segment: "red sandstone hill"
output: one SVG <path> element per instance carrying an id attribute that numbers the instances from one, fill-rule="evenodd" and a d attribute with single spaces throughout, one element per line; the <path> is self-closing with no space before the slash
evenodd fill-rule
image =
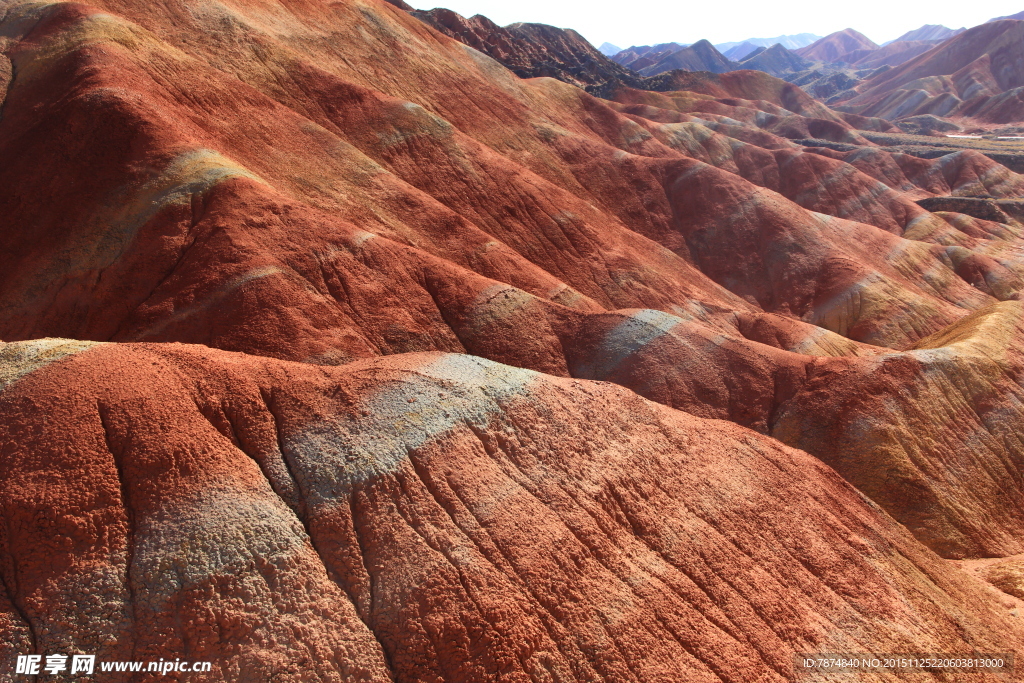
<path id="1" fill-rule="evenodd" d="M 848 61 L 844 58 L 849 54 L 859 50 L 873 50 L 879 48 L 876 44 L 862 34 L 852 29 L 845 29 L 829 35 L 808 46 L 794 51 L 796 55 L 805 59 L 816 61 L 833 62 Z"/>
<path id="2" fill-rule="evenodd" d="M 1024 635 L 1003 577 L 987 584 L 941 558 L 1011 558 L 1024 552 L 1022 416 L 1024 233 L 1017 217 L 924 210 L 915 200 L 938 195 L 1021 196 L 1024 178 L 969 149 L 931 160 L 874 147 L 844 118 L 791 85 L 760 72 L 660 74 L 662 93 L 611 83 L 602 99 L 554 78 L 520 78 L 493 59 L 381 0 L 316 3 L 103 0 L 96 4 L 1 1 L 0 170 L 0 544 L 1 656 L 81 650 L 115 660 L 187 656 L 217 662 L 210 680 L 363 681 L 786 681 L 794 651 L 993 652 L 1020 649 Z"/>
<path id="3" fill-rule="evenodd" d="M 951 38 L 935 48 L 897 67 L 869 79 L 857 87 L 858 95 L 844 103 L 844 107 L 857 113 L 891 119 L 914 115 L 963 116 L 990 123 L 1007 123 L 1024 120 L 1024 103 L 1020 100 L 1024 91 L 1024 72 L 1019 67 L 1024 58 L 1024 21 L 1009 19 L 983 24 Z"/>

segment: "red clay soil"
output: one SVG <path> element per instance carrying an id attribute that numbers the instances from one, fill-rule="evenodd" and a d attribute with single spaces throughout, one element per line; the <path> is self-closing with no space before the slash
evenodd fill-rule
<path id="1" fill-rule="evenodd" d="M 681 77 L 665 93 L 618 88 L 603 100 L 553 78 L 524 79 L 383 0 L 326 3 L 180 0 L 42 4 L 0 0 L 0 340 L 0 545 L 0 656 L 75 647 L 117 660 L 182 656 L 219 662 L 212 680 L 607 681 L 787 680 L 794 650 L 960 652 L 1016 649 L 1024 633 L 992 593 L 938 558 L 1012 557 L 1024 552 L 1022 419 L 1024 226 L 922 209 L 915 200 L 938 195 L 1021 196 L 1024 178 L 971 150 L 931 160 L 881 150 L 853 127 L 885 128 L 879 121 L 838 115 L 789 84 L 757 71 Z"/>

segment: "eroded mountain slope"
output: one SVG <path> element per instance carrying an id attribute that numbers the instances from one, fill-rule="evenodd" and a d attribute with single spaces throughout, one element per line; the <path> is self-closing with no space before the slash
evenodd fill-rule
<path id="1" fill-rule="evenodd" d="M 1020 625 L 815 458 L 726 422 L 703 420 L 648 402 L 615 385 L 563 380 L 458 354 L 410 354 L 329 369 L 180 345 L 104 344 L 59 358 L 52 340 L 0 347 L 6 366 L 41 365 L 0 391 L 3 509 L 4 583 L 16 609 L 7 611 L 5 642 L 42 651 L 83 646 L 105 659 L 154 659 L 171 651 L 218 663 L 211 680 L 432 680 L 789 681 L 793 650 L 1002 651 L 1021 641 Z"/>

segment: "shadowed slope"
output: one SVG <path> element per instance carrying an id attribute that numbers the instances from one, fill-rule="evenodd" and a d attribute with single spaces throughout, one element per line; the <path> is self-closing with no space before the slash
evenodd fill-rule
<path id="1" fill-rule="evenodd" d="M 582 87 L 601 84 L 613 79 L 629 82 L 638 80 L 636 74 L 612 61 L 574 31 L 537 23 L 519 23 L 501 27 L 479 14 L 468 19 L 450 10 L 436 8 L 428 11 L 412 11 L 413 15 L 453 38 L 490 56 L 523 78 L 552 77 Z"/>
<path id="2" fill-rule="evenodd" d="M 731 71 L 736 67 L 736 63 L 725 57 L 708 40 L 702 40 L 663 57 L 651 65 L 635 69 L 645 76 L 651 76 L 677 69 L 689 71 L 720 73 Z"/>
<path id="3" fill-rule="evenodd" d="M 1023 551 L 1024 526 L 1017 511 L 1024 505 L 1024 449 L 1014 427 L 1021 419 L 1022 394 L 1020 384 L 1024 363 L 1020 350 L 1024 327 L 1020 302 L 998 303 L 917 344 L 910 352 L 833 363 L 826 359 L 807 370 L 808 381 L 794 399 L 781 408 L 771 433 L 782 441 L 815 453 L 888 510 L 934 550 L 951 557 L 984 557 L 1014 555 Z"/>

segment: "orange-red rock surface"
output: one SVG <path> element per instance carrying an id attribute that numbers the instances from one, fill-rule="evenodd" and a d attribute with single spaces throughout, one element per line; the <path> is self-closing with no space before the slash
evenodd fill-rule
<path id="1" fill-rule="evenodd" d="M 83 350 L 45 340 L 0 348 L 9 368 L 37 366 L 0 393 L 4 458 L 1 472 L 5 585 L 13 600 L 4 639 L 47 652 L 75 646 L 111 660 L 157 658 L 171 652 L 218 663 L 212 680 L 459 681 L 506 680 L 709 681 L 790 680 L 792 651 L 1007 650 L 1024 635 L 1021 625 L 817 459 L 727 422 L 700 419 L 648 402 L 615 385 L 556 378 L 459 354 L 409 354 L 329 369 L 189 346 L 104 344 Z"/>
<path id="2" fill-rule="evenodd" d="M 932 160 L 884 151 L 857 129 L 886 130 L 884 121 L 836 113 L 793 86 L 761 72 L 659 75 L 658 92 L 613 85 L 597 97 L 552 78 L 525 79 L 384 0 L 314 2 L 168 0 L 43 3 L 0 0 L 0 340 L 0 638 L 2 655 L 78 647 L 117 660 L 186 656 L 218 662 L 212 680 L 605 681 L 788 681 L 793 651 L 957 652 L 1014 650 L 1024 643 L 1023 629 L 992 587 L 943 559 L 1011 558 L 1024 552 L 1024 443 L 1021 439 L 1024 227 L 918 206 L 927 196 L 1021 196 L 1024 178 L 969 149 Z"/>

